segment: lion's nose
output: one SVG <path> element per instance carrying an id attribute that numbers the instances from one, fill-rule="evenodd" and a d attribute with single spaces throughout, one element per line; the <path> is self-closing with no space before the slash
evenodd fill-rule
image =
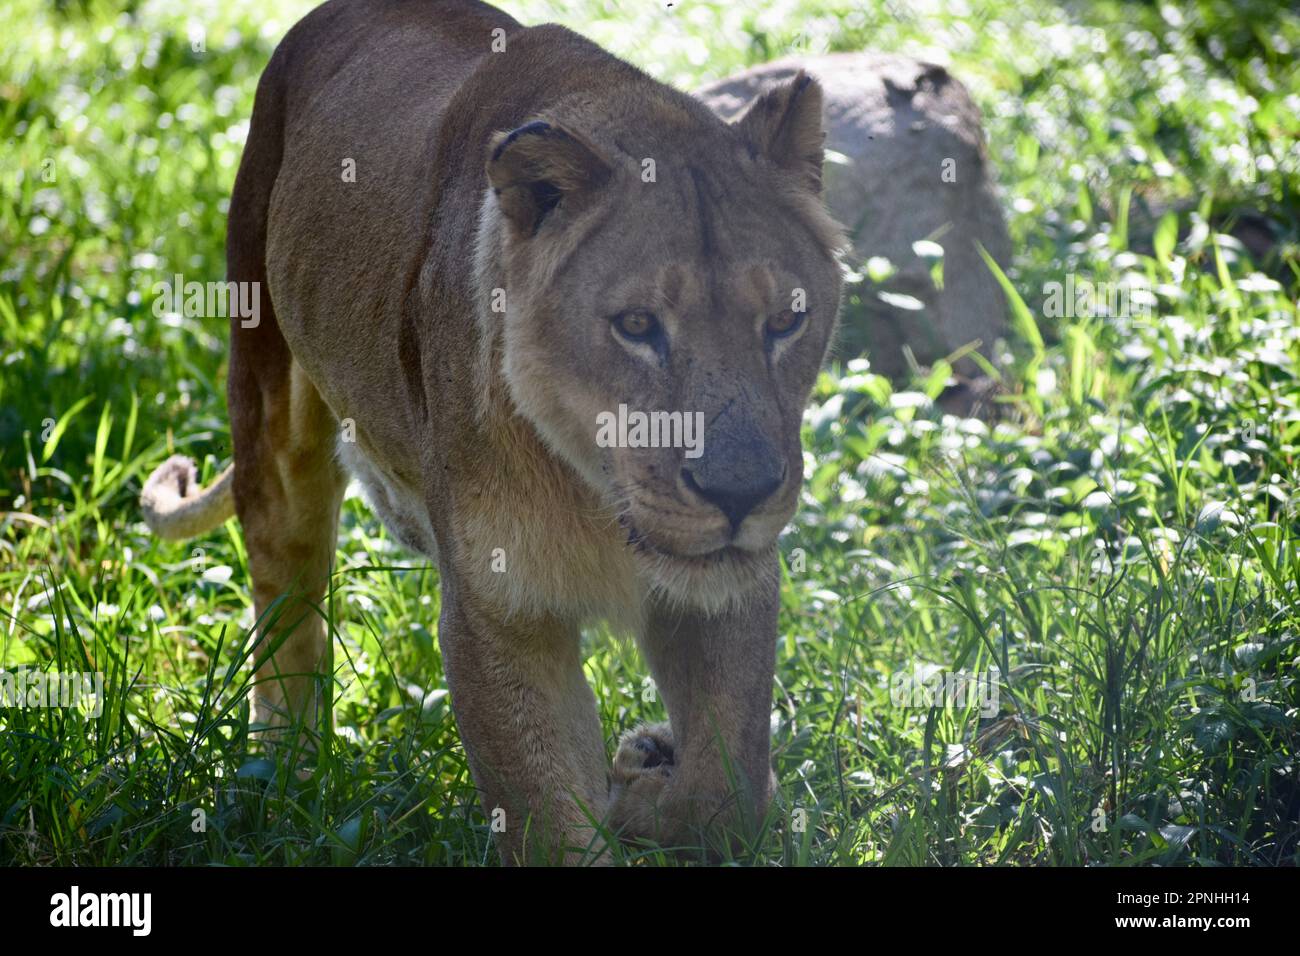
<path id="1" fill-rule="evenodd" d="M 683 483 L 694 493 L 720 509 L 727 517 L 733 529 L 738 528 L 744 518 L 778 489 L 784 478 L 784 465 L 770 449 L 764 448 L 753 454 L 736 457 L 707 455 L 697 464 L 682 470 Z"/>

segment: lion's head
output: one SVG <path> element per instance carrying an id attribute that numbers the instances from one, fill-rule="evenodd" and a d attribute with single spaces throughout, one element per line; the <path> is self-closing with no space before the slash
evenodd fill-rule
<path id="1" fill-rule="evenodd" d="M 693 100 L 664 88 L 643 86 L 565 103 L 550 114 L 494 138 L 489 147 L 487 219 L 495 222 L 506 292 L 500 359 L 513 401 L 557 454 L 598 490 L 626 531 L 644 574 L 655 588 L 686 603 L 717 607 L 772 574 L 774 542 L 795 511 L 803 470 L 800 437 L 801 414 L 835 329 L 840 300 L 842 235 L 820 202 L 822 155 L 821 92 L 814 80 L 802 75 L 759 98 L 744 116 L 728 125 Z"/>

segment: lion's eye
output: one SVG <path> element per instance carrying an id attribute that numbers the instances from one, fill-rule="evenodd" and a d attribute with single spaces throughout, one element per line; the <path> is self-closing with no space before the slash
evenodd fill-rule
<path id="1" fill-rule="evenodd" d="M 614 317 L 613 323 L 617 331 L 626 338 L 639 341 L 649 339 L 659 328 L 658 320 L 652 313 L 642 310 L 633 310 L 621 313 Z"/>
<path id="2" fill-rule="evenodd" d="M 768 318 L 765 325 L 766 330 L 769 335 L 776 338 L 787 336 L 796 331 L 802 323 L 805 313 L 795 311 L 791 309 L 787 309 Z"/>

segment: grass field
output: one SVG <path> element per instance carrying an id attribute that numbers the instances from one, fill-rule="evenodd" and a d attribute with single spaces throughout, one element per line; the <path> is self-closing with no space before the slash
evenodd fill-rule
<path id="1" fill-rule="evenodd" d="M 891 3 L 800 0 L 666 5 L 583 1 L 499 4 L 526 22 L 558 20 L 683 87 L 795 50 L 891 49 L 947 61 L 981 104 L 1015 245 L 1012 340 L 1006 344 L 997 422 L 946 417 L 932 404 L 947 375 L 942 366 L 894 386 L 847 356 L 824 373 L 806 420 L 806 494 L 781 543 L 787 569 L 772 722 L 781 796 L 761 834 L 736 861 L 753 864 L 1294 865 L 1300 858 L 1300 564 L 1294 515 L 1300 435 L 1300 18 L 1271 3 Z M 175 273 L 224 279 L 224 217 L 258 78 L 278 38 L 310 4 L 246 1 L 172 4 L 0 0 L 0 182 L 0 668 L 104 673 L 103 709 L 0 708 L 0 864 L 496 864 L 446 696 L 437 641 L 437 572 L 399 550 L 358 497 L 347 500 L 329 609 L 335 658 L 334 727 L 310 780 L 284 773 L 247 747 L 250 603 L 238 523 L 182 546 L 151 540 L 136 504 L 143 477 L 173 449 L 197 458 L 210 478 L 227 460 L 225 321 L 153 315 L 154 287 Z M 634 647 L 591 633 L 585 661 L 609 742 L 638 720 L 663 718 Z M 1132 289 L 1133 315 L 1045 319 L 1043 285 L 1072 275 Z M 916 705 L 891 693 L 901 675 L 978 673 L 997 683 L 997 707 Z M 620 860 L 669 864 L 700 856 L 629 847 Z M 849 325 L 873 282 L 860 276 L 844 310 Z"/>

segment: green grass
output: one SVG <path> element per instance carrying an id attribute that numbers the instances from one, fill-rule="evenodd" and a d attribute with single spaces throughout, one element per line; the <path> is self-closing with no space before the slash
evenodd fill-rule
<path id="1" fill-rule="evenodd" d="M 806 423 L 807 481 L 800 514 L 781 542 L 787 565 L 773 713 L 775 763 L 783 795 L 740 862 L 764 864 L 1295 864 L 1300 855 L 1300 688 L 1300 566 L 1294 517 L 1300 444 L 1300 150 L 1300 19 L 1270 3 L 1074 4 L 969 2 L 961 15 L 870 3 L 615 4 L 586 1 L 566 5 L 503 3 L 527 23 L 556 18 L 684 87 L 790 51 L 870 47 L 946 58 L 980 102 L 1014 237 L 1017 335 L 1002 355 L 1001 419 L 993 424 L 944 416 L 934 407 L 945 369 L 893 386 L 848 357 L 822 376 Z M 258 76 L 278 38 L 307 6 L 241 2 L 195 6 L 206 49 L 193 49 L 186 19 L 163 4 L 1 2 L 0 128 L 4 151 L 0 244 L 0 668 L 104 672 L 107 704 L 97 718 L 63 709 L 0 709 L 0 864 L 496 863 L 447 701 L 436 637 L 437 573 L 399 551 L 359 499 L 347 500 L 328 614 L 335 648 L 334 726 L 310 780 L 283 773 L 247 746 L 250 608 L 245 554 L 237 523 L 183 546 L 151 540 L 135 504 L 143 477 L 173 448 L 197 457 L 209 478 L 227 457 L 224 321 L 154 318 L 152 286 L 176 273 L 223 279 L 224 215 Z M 634 648 L 593 633 L 585 660 L 609 741 L 641 719 L 663 719 Z M 1000 709 L 897 707 L 889 683 L 919 666 L 997 674 Z M 1148 316 L 1044 319 L 1044 284 L 1070 274 L 1139 288 Z M 1253 221 L 1273 233 L 1273 245 L 1255 256 L 1232 234 Z M 626 862 L 671 863 L 700 857 L 645 848 L 622 851 Z M 852 287 L 846 322 L 873 291 L 866 278 Z"/>

